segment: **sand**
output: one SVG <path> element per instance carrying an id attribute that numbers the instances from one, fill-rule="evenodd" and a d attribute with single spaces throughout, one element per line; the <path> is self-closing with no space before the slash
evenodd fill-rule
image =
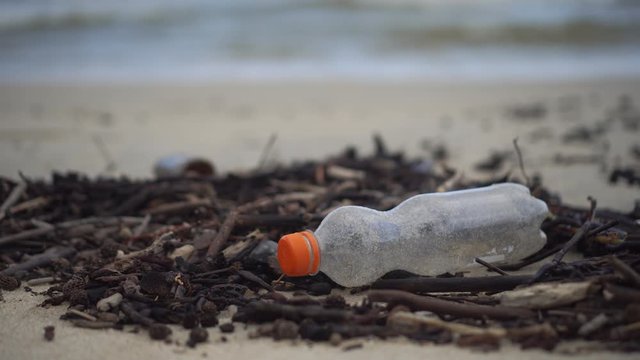
<path id="1" fill-rule="evenodd" d="M 29 176 L 45 177 L 53 170 L 78 170 L 92 174 L 150 176 L 153 163 L 162 155 L 178 153 L 203 156 L 212 160 L 220 172 L 252 169 L 258 162 L 263 148 L 272 134 L 278 135 L 272 161 L 285 162 L 329 156 L 353 144 L 365 154 L 372 150 L 371 135 L 375 132 L 383 134 L 391 150 L 404 150 L 410 157 L 427 155 L 434 144 L 444 144 L 451 150 L 450 162 L 467 176 L 490 176 L 474 172 L 473 165 L 486 157 L 491 150 L 512 150 L 512 138 L 519 137 L 527 170 L 530 174 L 539 173 L 548 187 L 560 193 L 566 202 L 585 205 L 587 195 L 595 195 L 602 206 L 628 211 L 640 194 L 639 190 L 625 185 L 609 186 L 601 163 L 572 165 L 557 164 L 552 160 L 556 154 L 579 155 L 600 155 L 605 141 L 611 146 L 604 158 L 608 167 L 615 163 L 634 164 L 628 153 L 630 144 L 638 143 L 638 133 L 628 133 L 616 124 L 603 141 L 585 144 L 565 144 L 561 137 L 569 128 L 597 123 L 625 94 L 640 104 L 640 81 L 633 79 L 596 79 L 566 83 L 561 82 L 448 84 L 444 83 L 339 83 L 333 82 L 176 84 L 0 85 L 0 175 L 17 177 L 19 171 Z M 522 352 L 510 345 L 496 353 L 482 354 L 450 346 L 417 345 L 401 339 L 388 342 L 363 340 L 363 348 L 345 353 L 341 348 L 328 345 L 309 345 L 304 342 L 275 342 L 266 339 L 246 341 L 246 331 L 242 330 L 223 343 L 217 330 L 211 332 L 211 342 L 195 349 L 149 341 L 145 331 L 134 335 L 112 330 L 93 331 L 75 328 L 58 318 L 65 310 L 65 306 L 47 309 L 36 306 L 44 299 L 20 291 L 4 292 L 5 302 L 0 303 L 0 359 L 91 358 L 248 358 L 259 355 L 261 359 L 296 357 L 302 360 L 347 354 L 357 359 L 434 358 L 550 359 L 563 357 L 562 351 L 551 354 L 536 350 Z M 510 118 L 507 110 L 515 104 L 527 105 L 541 103 L 547 114 L 540 120 L 517 121 Z M 44 325 L 56 325 L 56 339 L 49 343 L 42 338 Z M 177 329 L 172 337 L 184 344 L 188 332 Z M 632 355 L 607 354 L 607 358 L 636 358 Z M 599 359 L 606 354 L 589 354 L 580 356 L 587 359 Z M 117 165 L 115 171 L 106 167 L 111 160 Z"/>
<path id="2" fill-rule="evenodd" d="M 603 79 L 568 83 L 455 84 L 435 83 L 224 83 L 193 85 L 148 84 L 128 85 L 46 85 L 0 86 L 0 175 L 17 177 L 19 171 L 26 175 L 44 177 L 54 170 L 78 170 L 92 174 L 123 174 L 140 177 L 150 176 L 153 164 L 160 156 L 178 153 L 208 157 L 220 171 L 250 169 L 258 163 L 263 148 L 272 134 L 278 135 L 272 158 L 281 162 L 325 157 L 343 150 L 348 145 L 356 145 L 364 154 L 372 150 L 371 134 L 375 132 L 383 134 L 390 150 L 404 150 L 411 156 L 425 156 L 424 144 L 446 144 L 450 150 L 452 165 L 470 177 L 483 175 L 474 172 L 473 165 L 486 158 L 491 150 L 513 150 L 512 139 L 518 136 L 528 172 L 542 174 L 544 183 L 561 194 L 567 202 L 585 204 L 586 195 L 596 195 L 601 205 L 627 211 L 633 207 L 633 199 L 638 197 L 638 189 L 622 185 L 614 187 L 607 186 L 607 172 L 598 164 L 557 165 L 553 160 L 556 154 L 589 156 L 603 154 L 603 141 L 586 144 L 563 144 L 562 135 L 569 129 L 601 120 L 618 102 L 619 97 L 626 94 L 640 104 L 640 81 Z M 606 157 L 608 165 L 629 162 L 629 145 L 638 141 L 638 133 L 627 133 L 617 125 L 604 139 L 611 145 Z M 541 103 L 547 114 L 542 120 L 514 121 L 507 115 L 510 106 Z M 106 171 L 108 160 L 116 164 L 116 171 Z"/>
<path id="3" fill-rule="evenodd" d="M 593 344 L 581 343 L 562 344 L 553 354 L 538 349 L 523 351 L 505 342 L 500 351 L 486 353 L 459 348 L 452 345 L 419 345 L 400 338 L 386 341 L 371 339 L 349 340 L 339 346 L 324 344 L 312 344 L 301 340 L 293 341 L 289 340 L 276 342 L 270 339 L 248 339 L 248 330 L 241 324 L 236 324 L 236 332 L 224 335 L 217 329 L 209 329 L 209 342 L 190 348 L 184 345 L 188 337 L 188 331 L 173 325 L 172 344 L 150 340 L 145 330 L 132 334 L 133 326 L 126 327 L 124 331 L 112 330 L 93 330 L 77 328 L 59 318 L 66 310 L 65 305 L 46 309 L 38 306 L 45 297 L 30 295 L 21 290 L 11 292 L 4 292 L 5 302 L 0 304 L 0 350 L 0 359 L 66 359 L 71 360 L 102 359 L 138 360 L 143 359 L 249 359 L 258 358 L 263 360 L 293 358 L 301 360 L 328 359 L 337 356 L 346 356 L 356 359 L 444 359 L 511 359 L 516 355 L 520 360 L 535 359 L 565 359 L 572 354 L 586 360 L 593 359 L 637 359 L 637 354 L 612 354 L 593 349 Z M 44 329 L 47 325 L 55 325 L 55 338 L 50 343 L 43 338 Z M 361 343 L 361 348 L 345 351 L 344 347 Z M 39 291 L 46 290 L 46 285 L 34 288 Z M 226 343 L 221 340 L 223 335 L 227 336 Z"/>

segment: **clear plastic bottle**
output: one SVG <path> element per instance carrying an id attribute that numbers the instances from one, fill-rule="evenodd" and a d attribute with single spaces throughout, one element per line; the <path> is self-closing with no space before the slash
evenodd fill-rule
<path id="1" fill-rule="evenodd" d="M 528 188 L 518 184 L 504 183 L 481 188 L 449 192 L 417 195 L 406 200 L 391 210 L 380 211 L 358 206 L 343 206 L 329 213 L 315 232 L 305 231 L 283 236 L 278 244 L 278 259 L 283 272 L 289 276 L 315 275 L 320 270 L 337 283 L 349 287 L 367 285 L 391 270 L 403 270 L 422 275 L 432 275 L 463 270 L 473 264 L 476 256 L 490 262 L 519 260 L 542 248 L 546 241 L 546 237 L 539 227 L 549 212 L 544 202 L 531 196 Z"/>

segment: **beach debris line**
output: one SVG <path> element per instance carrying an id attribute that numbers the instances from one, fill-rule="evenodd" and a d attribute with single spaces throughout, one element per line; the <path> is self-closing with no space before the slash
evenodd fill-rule
<path id="1" fill-rule="evenodd" d="M 568 206 L 537 182 L 531 193 L 546 203 L 553 217 L 541 224 L 548 240 L 541 250 L 514 264 L 504 265 L 475 254 L 488 269 L 487 276 L 470 277 L 463 273 L 426 277 L 395 270 L 368 286 L 345 289 L 321 273 L 313 277 L 284 277 L 275 256 L 276 240 L 287 233 L 316 228 L 322 219 L 340 205 L 359 205 L 383 211 L 389 210 L 415 194 L 481 187 L 505 180 L 479 182 L 463 178 L 443 157 L 423 167 L 424 160 L 409 161 L 400 153 L 390 153 L 380 136 L 376 138 L 375 155 L 363 157 L 353 148 L 323 162 L 311 161 L 284 167 L 264 167 L 248 173 L 211 176 L 172 176 L 143 181 L 104 178 L 92 179 L 76 174 L 54 174 L 50 181 L 23 179 L 25 185 L 8 179 L 0 179 L 0 202 L 7 204 L 0 226 L 0 283 L 3 291 L 17 291 L 23 285 L 51 284 L 41 305 L 69 307 L 63 319 L 91 332 L 106 328 L 146 331 L 150 338 L 170 342 L 175 331 L 189 332 L 188 346 L 197 346 L 220 336 L 219 332 L 240 332 L 248 323 L 248 338 L 267 337 L 282 341 L 297 339 L 326 342 L 349 350 L 362 345 L 349 339 L 367 337 L 381 340 L 401 336 L 421 343 L 450 344 L 487 350 L 497 349 L 505 339 L 527 348 L 553 349 L 562 342 L 579 338 L 613 351 L 639 351 L 640 327 L 640 228 L 638 211 L 628 214 L 585 207 Z M 510 273 L 539 260 L 549 264 L 536 274 L 536 268 L 521 276 Z M 567 261 L 565 255 L 571 250 L 586 255 L 581 260 Z M 45 331 L 45 339 L 53 339 L 53 328 Z"/>

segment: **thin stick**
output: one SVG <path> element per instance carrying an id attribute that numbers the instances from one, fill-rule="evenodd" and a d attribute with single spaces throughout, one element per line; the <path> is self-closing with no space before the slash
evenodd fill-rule
<path id="1" fill-rule="evenodd" d="M 483 260 L 480 258 L 475 258 L 475 262 L 476 262 L 486 267 L 491 271 L 497 272 L 498 273 L 504 276 L 506 276 L 510 275 L 496 266 Z"/>
<path id="2" fill-rule="evenodd" d="M 484 292 L 488 291 L 492 292 L 510 290 L 531 280 L 533 276 L 527 275 L 518 275 L 516 276 L 495 276 L 473 277 L 466 278 L 462 277 L 442 278 L 422 277 L 418 277 L 399 279 L 384 279 L 376 281 L 372 284 L 372 288 L 377 289 L 396 289 L 416 293 L 447 292 Z"/>
<path id="3" fill-rule="evenodd" d="M 91 315 L 81 311 L 74 309 L 70 309 L 68 310 L 67 311 L 67 315 L 74 315 L 80 317 L 89 321 L 97 321 L 97 318 Z"/>
<path id="4" fill-rule="evenodd" d="M 13 265 L 1 271 L 2 274 L 11 275 L 21 271 L 26 271 L 49 264 L 54 261 L 75 254 L 76 250 L 71 247 L 53 247 L 40 254 L 34 255 L 27 260 L 21 263 Z"/>
<path id="5" fill-rule="evenodd" d="M 0 246 L 5 245 L 23 240 L 30 239 L 49 234 L 59 229 L 63 230 L 67 230 L 77 226 L 92 224 L 103 225 L 115 225 L 120 224 L 135 225 L 140 223 L 144 220 L 142 218 L 128 217 L 90 217 L 86 218 L 73 220 L 56 224 L 51 227 L 46 227 L 27 230 L 20 232 L 20 233 L 8 235 L 0 238 Z"/>
<path id="6" fill-rule="evenodd" d="M 531 182 L 525 170 L 524 164 L 521 151 L 518 144 L 518 139 L 517 137 L 513 139 L 513 141 L 514 147 L 517 155 L 519 167 L 523 177 L 524 177 L 527 187 L 530 187 Z"/>
<path id="7" fill-rule="evenodd" d="M 133 237 L 137 237 L 143 234 L 146 230 L 150 223 L 152 216 L 149 214 L 147 214 L 144 219 L 142 223 L 137 227 L 135 229 L 133 233 Z"/>
<path id="8" fill-rule="evenodd" d="M 95 134 L 91 137 L 98 150 L 105 161 L 106 164 L 104 172 L 107 173 L 112 173 L 117 169 L 117 165 L 110 153 L 107 147 L 102 138 L 99 134 Z"/>
<path id="9" fill-rule="evenodd" d="M 200 207 L 211 207 L 211 200 L 207 198 L 208 199 L 201 199 L 182 201 L 167 203 L 149 209 L 144 212 L 148 215 L 156 215 L 170 213 L 175 213 L 186 212 L 194 209 Z"/>
<path id="10" fill-rule="evenodd" d="M 0 207 L 0 221 L 4 218 L 7 210 L 15 204 L 20 198 L 26 190 L 28 186 L 26 182 L 19 182 L 13 189 L 9 195 L 5 200 Z"/>
<path id="11" fill-rule="evenodd" d="M 251 272 L 246 270 L 238 270 L 237 273 L 241 276 L 248 280 L 253 282 L 259 285 L 265 289 L 271 292 L 275 291 L 274 290 L 272 286 L 267 283 L 259 277 Z"/>
<path id="12" fill-rule="evenodd" d="M 258 163 L 257 168 L 259 170 L 263 169 L 266 165 L 266 163 L 273 147 L 277 139 L 277 133 L 272 133 L 268 141 L 263 149 L 260 159 Z"/>
<path id="13" fill-rule="evenodd" d="M 563 248 L 563 244 L 560 244 L 550 249 L 542 250 L 536 253 L 531 255 L 517 263 L 511 264 L 506 264 L 502 266 L 503 270 L 511 271 L 515 271 L 519 270 L 524 267 L 540 261 L 558 252 Z"/>
<path id="14" fill-rule="evenodd" d="M 136 311 L 130 303 L 125 301 L 120 304 L 120 308 L 125 315 L 132 321 L 143 326 L 147 327 L 155 323 L 154 320 L 143 315 Z"/>
<path id="15" fill-rule="evenodd" d="M 593 198 L 589 196 L 588 199 L 590 201 L 591 205 L 588 219 L 584 223 L 567 243 L 565 243 L 561 250 L 556 254 L 551 262 L 544 265 L 540 268 L 529 283 L 532 284 L 541 279 L 548 272 L 552 269 L 558 266 L 564 257 L 568 252 L 573 247 L 586 236 L 589 229 L 594 219 L 597 205 L 597 201 Z"/>
<path id="16" fill-rule="evenodd" d="M 482 318 L 487 317 L 497 319 L 510 319 L 524 317 L 534 317 L 535 313 L 527 309 L 503 306 L 498 305 L 492 306 L 473 304 L 466 304 L 449 301 L 431 297 L 416 295 L 408 292 L 397 290 L 373 290 L 366 293 L 367 297 L 374 302 L 383 302 L 408 306 L 413 310 L 421 310 L 430 311 L 439 314 L 444 314 L 465 317 Z"/>
<path id="17" fill-rule="evenodd" d="M 44 277 L 31 279 L 27 281 L 27 285 L 31 286 L 35 286 L 52 283 L 52 282 L 56 281 L 56 278 L 51 276 L 47 277 Z"/>
<path id="18" fill-rule="evenodd" d="M 49 204 L 51 200 L 48 197 L 41 196 L 16 204 L 9 209 L 10 214 L 14 214 L 25 211 L 37 209 L 45 206 Z"/>
<path id="19" fill-rule="evenodd" d="M 594 236 L 611 228 L 618 225 L 620 221 L 616 220 L 613 220 L 609 222 L 601 225 L 588 232 L 587 236 L 585 237 L 590 237 Z"/>
<path id="20" fill-rule="evenodd" d="M 234 210 L 227 215 L 225 220 L 221 226 L 220 230 L 217 235 L 210 244 L 207 251 L 206 256 L 211 259 L 215 257 L 221 250 L 224 245 L 227 241 L 229 237 L 235 226 L 238 215 L 238 211 Z"/>
<path id="21" fill-rule="evenodd" d="M 623 275 L 623 277 L 637 287 L 640 287 L 640 274 L 627 264 L 619 259 L 615 255 L 611 255 L 611 256 L 607 258 L 616 271 Z"/>

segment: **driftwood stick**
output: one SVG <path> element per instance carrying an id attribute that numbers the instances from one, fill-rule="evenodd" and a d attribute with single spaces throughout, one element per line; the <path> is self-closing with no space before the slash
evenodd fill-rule
<path id="1" fill-rule="evenodd" d="M 606 300 L 612 301 L 634 303 L 640 303 L 640 290 L 623 286 L 615 285 L 610 283 L 605 285 L 604 292 L 604 296 Z"/>
<path id="2" fill-rule="evenodd" d="M 211 199 L 199 199 L 193 200 L 181 201 L 170 203 L 160 205 L 153 208 L 148 209 L 144 214 L 151 215 L 156 215 L 170 213 L 177 213 L 189 211 L 199 207 L 208 207 L 212 206 Z"/>
<path id="3" fill-rule="evenodd" d="M 552 261 L 548 263 L 543 265 L 536 273 L 529 283 L 534 283 L 541 279 L 547 273 L 558 265 L 571 248 L 577 244 L 580 240 L 584 238 L 588 230 L 591 223 L 589 220 L 582 225 L 579 229 L 567 243 L 565 243 L 561 250 L 555 255 Z"/>
<path id="4" fill-rule="evenodd" d="M 45 206 L 49 204 L 51 200 L 50 198 L 41 196 L 17 204 L 9 208 L 8 211 L 9 213 L 14 214 L 25 211 L 37 209 Z"/>
<path id="5" fill-rule="evenodd" d="M 5 200 L 0 207 L 0 221 L 4 218 L 7 210 L 17 202 L 24 193 L 28 186 L 26 182 L 19 182 L 13 189 L 9 195 Z"/>
<path id="6" fill-rule="evenodd" d="M 244 278 L 257 284 L 263 288 L 271 292 L 275 291 L 274 290 L 272 286 L 259 277 L 253 273 L 249 271 L 245 270 L 238 270 L 237 273 Z"/>
<path id="7" fill-rule="evenodd" d="M 71 322 L 74 326 L 82 328 L 91 329 L 104 329 L 113 328 L 115 325 L 115 323 L 107 321 L 93 321 L 82 319 L 73 319 L 75 320 L 71 320 Z"/>
<path id="8" fill-rule="evenodd" d="M 560 244 L 550 249 L 544 249 L 537 252 L 516 263 L 512 264 L 506 264 L 501 266 L 501 270 L 511 271 L 515 271 L 519 270 L 524 267 L 532 264 L 542 260 L 550 256 L 555 254 L 563 248 L 564 244 Z"/>
<path id="9" fill-rule="evenodd" d="M 383 302 L 408 306 L 413 310 L 424 310 L 443 315 L 451 315 L 455 316 L 479 318 L 509 319 L 523 317 L 530 317 L 535 316 L 535 313 L 527 309 L 502 306 L 492 306 L 473 304 L 467 304 L 454 302 L 426 296 L 420 296 L 408 292 L 397 290 L 372 290 L 367 293 L 367 297 L 374 302 Z"/>
<path id="10" fill-rule="evenodd" d="M 556 254 L 551 262 L 544 265 L 537 271 L 533 278 L 529 283 L 532 284 L 539 280 L 552 269 L 558 266 L 566 254 L 580 241 L 588 235 L 589 229 L 593 221 L 594 221 L 597 204 L 596 200 L 591 197 L 587 197 L 591 205 L 588 218 L 573 236 L 570 240 L 566 242 L 560 251 Z"/>
<path id="11" fill-rule="evenodd" d="M 631 266 L 622 261 L 614 255 L 607 258 L 611 264 L 617 272 L 621 274 L 624 278 L 635 286 L 640 288 L 640 274 L 634 270 Z"/>
<path id="12" fill-rule="evenodd" d="M 150 223 L 152 218 L 150 214 L 147 214 L 144 218 L 141 224 L 136 227 L 133 233 L 133 237 L 137 237 L 141 235 L 145 232 L 148 227 Z"/>
<path id="13" fill-rule="evenodd" d="M 133 322 L 147 327 L 155 323 L 152 319 L 144 316 L 137 311 L 132 307 L 130 303 L 126 302 L 122 302 L 120 305 L 120 308 L 125 315 Z"/>
<path id="14" fill-rule="evenodd" d="M 213 258 L 220 252 L 227 241 L 236 224 L 238 216 L 238 212 L 236 210 L 232 210 L 227 216 L 220 229 L 218 233 L 209 246 L 206 255 L 209 258 Z"/>
<path id="15" fill-rule="evenodd" d="M 27 230 L 0 238 L 0 246 L 5 245 L 23 240 L 35 238 L 55 232 L 57 230 L 69 230 L 75 227 L 94 224 L 106 226 L 119 224 L 132 225 L 141 223 L 144 219 L 133 217 L 90 217 L 82 219 L 73 220 L 56 224 L 51 227 L 46 227 Z M 86 231 L 92 231 L 96 230 L 92 228 Z"/>
<path id="16" fill-rule="evenodd" d="M 509 274 L 504 271 L 496 266 L 483 260 L 480 258 L 475 258 L 475 262 L 476 262 L 484 266 L 490 270 L 500 274 L 504 276 L 508 276 Z"/>
<path id="17" fill-rule="evenodd" d="M 169 231 L 159 236 L 147 247 L 143 249 L 129 253 L 118 258 L 114 261 L 104 266 L 103 269 L 118 272 L 123 272 L 133 267 L 134 259 L 150 255 L 157 255 L 162 254 L 165 250 L 165 244 L 174 239 L 175 239 L 175 232 Z"/>
<path id="18" fill-rule="evenodd" d="M 39 228 L 23 231 L 19 233 L 5 236 L 0 239 L 0 246 L 16 242 L 27 239 L 31 239 L 51 233 L 55 231 L 55 226 L 50 228 Z"/>
<path id="19" fill-rule="evenodd" d="M 402 290 L 414 293 L 447 292 L 493 292 L 510 290 L 531 280 L 533 276 L 527 275 L 520 275 L 516 276 L 500 276 L 472 277 L 466 278 L 462 277 L 442 278 L 420 277 L 397 279 L 385 279 L 379 280 L 373 283 L 372 288 L 377 289 L 393 289 Z"/>
<path id="20" fill-rule="evenodd" d="M 588 237 L 594 236 L 613 227 L 618 225 L 619 224 L 619 220 L 613 220 L 611 221 L 606 223 L 599 226 L 588 232 L 589 233 L 585 236 Z"/>
<path id="21" fill-rule="evenodd" d="M 500 327 L 488 327 L 486 328 L 453 322 L 441 320 L 435 317 L 429 317 L 408 312 L 399 311 L 390 315 L 387 320 L 387 326 L 401 333 L 412 332 L 418 331 L 420 327 L 432 327 L 444 329 L 462 335 L 489 335 L 497 337 L 505 337 L 507 334 L 507 330 Z"/>
<path id="22" fill-rule="evenodd" d="M 58 259 L 68 257 L 75 254 L 76 250 L 71 247 L 58 247 L 48 248 L 45 252 L 33 256 L 27 260 L 21 263 L 13 265 L 5 269 L 1 272 L 2 274 L 11 275 L 21 271 L 27 271 L 40 266 L 45 266 Z"/>

